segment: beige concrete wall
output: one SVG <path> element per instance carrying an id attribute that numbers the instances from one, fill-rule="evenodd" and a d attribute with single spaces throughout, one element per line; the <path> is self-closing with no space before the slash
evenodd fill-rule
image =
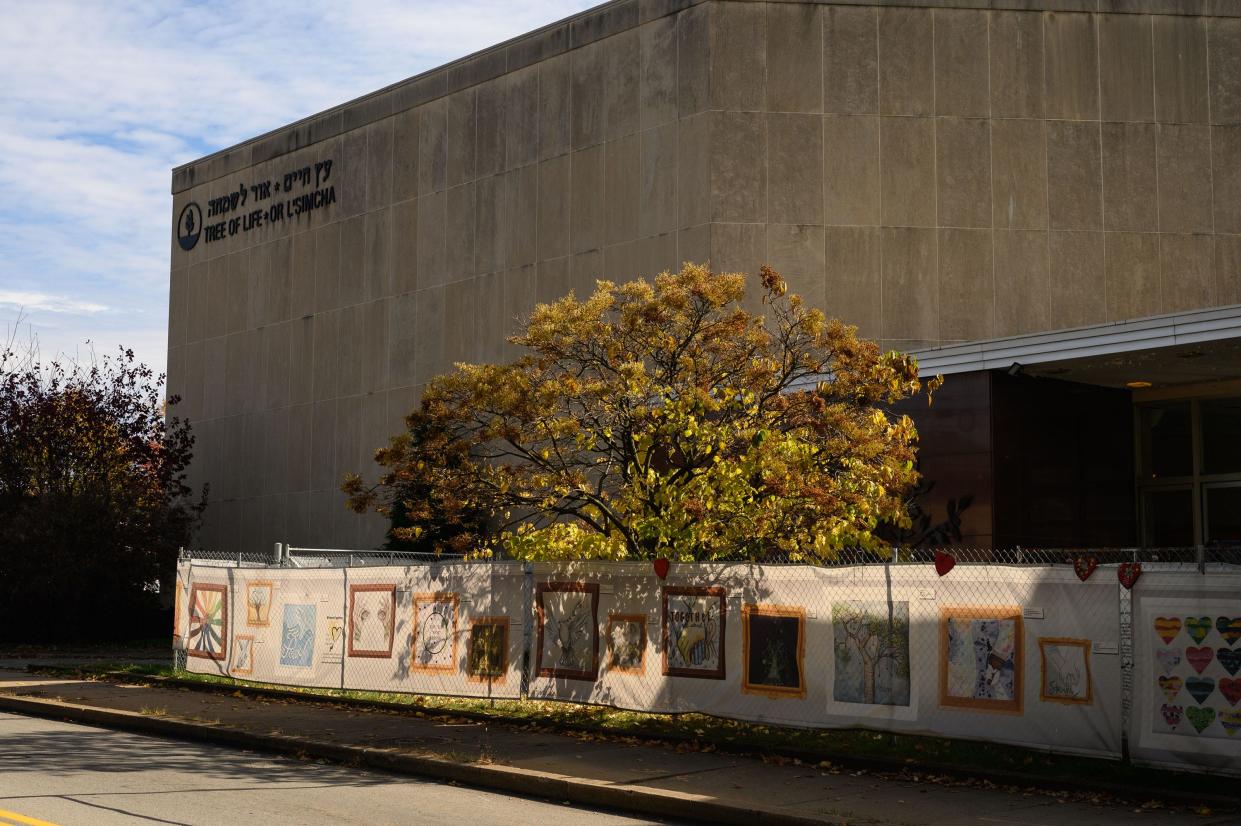
<path id="1" fill-rule="evenodd" d="M 709 128 L 710 186 L 701 196 L 710 203 L 712 263 L 724 269 L 752 270 L 763 260 L 787 272 L 795 289 L 893 347 L 913 348 L 1097 323 L 1241 302 L 1241 174 L 1241 20 L 1191 15 L 1107 14 L 946 8 L 776 3 L 725 3 L 714 13 L 715 42 L 758 44 L 716 58 Z M 1206 4 L 1088 3 L 1075 6 L 1123 11 L 1206 9 Z"/>
<path id="2" fill-rule="evenodd" d="M 708 257 L 717 268 L 753 271 L 764 261 L 783 269 L 797 292 L 893 346 L 913 347 L 1241 302 L 1241 18 L 929 8 L 942 2 L 888 6 L 626 0 L 556 25 L 174 171 L 173 222 L 183 207 L 330 158 L 338 201 L 327 209 L 183 251 L 172 241 L 169 383 L 198 434 L 192 480 L 211 484 L 211 502 L 199 542 L 206 548 L 262 550 L 277 540 L 310 546 L 367 547 L 382 541 L 383 522 L 347 513 L 338 489 L 344 472 L 373 472 L 372 451 L 396 430 L 428 380 L 458 361 L 503 359 L 513 353 L 503 338 L 536 302 L 590 289 L 597 277 L 625 279 Z M 1029 8 L 1097 7 L 1095 0 L 1021 0 Z M 1126 11 L 1173 10 L 1168 0 L 1116 1 Z"/>

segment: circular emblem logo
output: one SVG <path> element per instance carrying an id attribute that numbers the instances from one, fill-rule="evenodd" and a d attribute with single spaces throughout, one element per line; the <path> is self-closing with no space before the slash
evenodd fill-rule
<path id="1" fill-rule="evenodd" d="M 179 217 L 177 227 L 178 239 L 180 247 L 187 252 L 193 249 L 198 242 L 202 226 L 202 215 L 201 210 L 197 203 L 191 202 L 184 207 Z"/>

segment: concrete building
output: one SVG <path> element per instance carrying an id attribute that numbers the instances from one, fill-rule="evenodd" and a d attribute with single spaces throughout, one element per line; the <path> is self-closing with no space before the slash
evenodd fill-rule
<path id="1" fill-rule="evenodd" d="M 383 522 L 346 513 L 338 487 L 344 472 L 372 468 L 371 454 L 400 424 L 426 382 L 458 361 L 497 360 L 513 355 L 503 338 L 536 302 L 693 261 L 754 273 L 764 261 L 783 271 L 795 291 L 889 347 L 918 351 L 929 371 L 950 374 L 932 413 L 920 412 L 931 507 L 969 495 L 961 531 L 967 544 L 1071 546 L 1194 544 L 1240 537 L 1241 403 L 1241 3 L 1231 0 L 848 0 L 821 3 L 672 0 L 618 0 L 174 170 L 168 384 L 198 436 L 192 479 L 212 485 L 201 542 L 205 548 L 258 550 L 277 540 L 319 547 L 368 547 L 382 541 Z"/>

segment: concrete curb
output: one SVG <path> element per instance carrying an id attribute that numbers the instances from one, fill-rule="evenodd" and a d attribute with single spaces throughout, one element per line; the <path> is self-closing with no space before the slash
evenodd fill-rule
<path id="1" fill-rule="evenodd" d="M 1156 799 L 1180 805 L 1192 806 L 1205 804 L 1218 808 L 1235 809 L 1241 801 L 1237 796 L 1205 794 L 1201 792 L 1182 792 L 1169 788 L 1148 788 L 1067 777 L 1031 777 L 1006 769 L 973 767 L 924 761 L 911 762 L 897 758 L 826 752 L 809 752 L 793 748 L 774 747 L 764 752 L 773 756 L 799 760 L 811 767 L 823 759 L 848 769 L 893 773 L 916 772 L 923 774 L 940 774 L 991 782 L 1000 785 L 1072 792 L 1106 793 L 1121 799 L 1141 800 Z M 522 725 L 496 716 L 468 711 L 418 707 L 399 703 L 313 695 L 274 686 L 239 683 L 233 685 L 201 682 L 157 675 L 142 675 L 123 672 L 106 672 L 104 676 L 114 681 L 163 686 L 209 693 L 231 694 L 238 692 L 247 695 L 304 703 L 325 703 L 366 710 L 380 710 L 412 715 L 454 717 L 498 725 Z M 748 757 L 755 757 L 754 749 L 720 742 L 715 744 L 718 752 Z M 549 729 L 580 733 L 599 733 L 589 726 L 560 722 L 555 724 L 540 724 Z M 630 736 L 652 744 L 668 744 L 676 741 L 658 735 L 639 733 Z"/>
<path id="2" fill-rule="evenodd" d="M 0 694 L 0 710 L 31 716 L 93 725 L 112 729 L 300 757 L 311 756 L 338 763 L 443 780 L 491 790 L 663 818 L 734 824 L 771 824 L 775 826 L 819 826 L 830 821 L 794 815 L 764 807 L 740 807 L 692 795 L 633 785 L 571 777 L 508 766 L 458 762 L 438 757 L 412 755 L 390 750 L 354 746 L 294 736 L 267 734 L 167 717 L 154 717 L 132 712 L 99 708 L 60 701 Z"/>

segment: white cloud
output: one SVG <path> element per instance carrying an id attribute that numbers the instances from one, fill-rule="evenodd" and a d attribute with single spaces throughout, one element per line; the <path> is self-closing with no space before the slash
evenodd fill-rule
<path id="1" fill-rule="evenodd" d="M 24 312 L 37 311 L 43 312 L 88 315 L 104 312 L 108 309 L 105 305 L 44 293 L 0 290 L 0 307 L 6 307 Z"/>
<path id="2" fill-rule="evenodd" d="M 89 339 L 102 351 L 123 343 L 158 370 L 165 361 L 171 199 L 169 188 L 171 168 L 564 17 L 592 4 L 579 0 L 523 1 L 292 0 L 150 3 L 146 0 L 50 1 L 8 4 L 0 31 L 0 295 L 38 295 L 42 300 L 23 302 L 26 320 L 40 337 L 41 352 L 75 352 Z M 0 300 L 0 310 L 15 304 Z"/>

